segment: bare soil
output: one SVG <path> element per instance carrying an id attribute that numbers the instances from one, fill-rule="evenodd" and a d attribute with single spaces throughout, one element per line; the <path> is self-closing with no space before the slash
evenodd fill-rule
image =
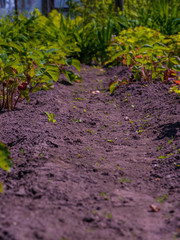
<path id="1" fill-rule="evenodd" d="M 121 77 L 131 77 L 127 68 L 118 67 L 103 71 L 98 68 L 86 66 L 82 66 L 81 74 L 84 82 L 66 86 L 61 84 L 63 77 L 55 84 L 54 90 L 43 91 L 32 94 L 29 103 L 21 102 L 16 110 L 12 112 L 0 112 L 0 140 L 9 146 L 14 164 L 10 173 L 0 170 L 0 180 L 4 186 L 4 193 L 0 195 L 0 240 L 138 240 L 171 240 L 180 238 L 180 98 L 173 94 L 168 93 L 169 85 L 156 82 L 149 84 L 142 82 L 137 82 L 120 87 L 112 97 L 108 91 L 108 83 L 115 75 Z M 56 123 L 48 122 L 48 117 L 45 112 L 56 114 Z"/>

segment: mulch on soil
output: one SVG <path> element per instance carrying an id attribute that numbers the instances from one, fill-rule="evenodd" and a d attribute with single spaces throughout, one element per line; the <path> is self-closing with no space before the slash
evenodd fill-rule
<path id="1" fill-rule="evenodd" d="M 170 86 L 157 82 L 149 84 L 145 83 L 133 83 L 129 85 L 121 86 L 112 97 L 108 91 L 108 83 L 115 75 L 121 77 L 129 77 L 130 73 L 127 68 L 118 67 L 102 71 L 98 68 L 82 66 L 81 76 L 84 82 L 66 86 L 61 84 L 63 77 L 55 85 L 54 90 L 43 91 L 32 94 L 29 103 L 21 102 L 16 110 L 12 112 L 0 112 L 0 125 L 1 133 L 0 140 L 8 145 L 13 159 L 14 165 L 11 172 L 0 171 L 0 180 L 4 185 L 4 193 L 0 195 L 0 240 L 104 240 L 124 240 L 128 239 L 157 240 L 180 239 L 180 98 L 173 94 L 167 93 Z M 49 122 L 45 112 L 54 113 L 56 123 Z"/>

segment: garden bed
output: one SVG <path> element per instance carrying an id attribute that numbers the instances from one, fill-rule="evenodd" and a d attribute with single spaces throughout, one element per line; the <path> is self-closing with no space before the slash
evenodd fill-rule
<path id="1" fill-rule="evenodd" d="M 81 73 L 83 82 L 70 85 L 61 85 L 62 77 L 55 85 L 54 90 L 43 91 L 32 93 L 30 103 L 21 102 L 16 110 L 11 112 L 0 112 L 1 141 L 8 145 L 14 164 L 11 172 L 7 173 L 1 170 L 0 178 L 4 186 L 4 193 L 0 195 L 0 240 L 33 240 L 37 239 L 48 240 L 101 240 L 120 239 L 165 240 L 176 239 L 180 237 L 180 187 L 179 183 L 180 171 L 180 98 L 174 94 L 168 92 L 170 85 L 154 82 L 150 84 L 146 82 L 136 82 L 122 86 L 111 96 L 108 90 L 109 79 L 118 76 L 119 78 L 130 77 L 131 73 L 126 67 L 116 67 L 108 70 L 83 65 Z M 56 122 L 48 121 L 48 115 L 44 112 L 52 113 Z"/>

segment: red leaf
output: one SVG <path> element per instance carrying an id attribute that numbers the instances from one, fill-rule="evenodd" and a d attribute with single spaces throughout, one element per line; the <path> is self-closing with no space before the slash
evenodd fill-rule
<path id="1" fill-rule="evenodd" d="M 174 80 L 174 82 L 180 85 L 180 80 Z"/>

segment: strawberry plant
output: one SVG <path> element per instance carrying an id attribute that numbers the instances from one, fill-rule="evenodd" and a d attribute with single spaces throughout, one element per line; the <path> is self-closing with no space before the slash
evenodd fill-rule
<path id="1" fill-rule="evenodd" d="M 45 66 L 41 65 L 37 66 L 37 65 L 30 54 L 24 54 L 24 49 L 19 48 L 19 46 L 14 44 L 9 44 L 9 46 L 3 51 L 8 53 L 6 59 L 1 58 L 0 65 L 0 84 L 1 88 L 0 97 L 0 109 L 14 110 L 18 101 L 24 97 L 29 102 L 29 91 L 35 91 L 43 89 L 44 85 L 48 89 L 52 84 L 53 80 L 57 81 L 59 77 L 59 68 L 55 66 L 51 65 L 47 65 Z M 3 45 L 8 46 L 5 44 L 0 44 Z"/>
<path id="2" fill-rule="evenodd" d="M 137 51 L 133 57 L 131 62 L 132 66 L 131 68 L 135 73 L 135 78 L 139 79 L 142 78 L 146 81 L 150 81 L 156 79 L 160 79 L 167 82 L 170 78 L 173 78 L 177 76 L 176 70 L 179 70 L 180 59 L 179 58 L 175 56 L 171 56 L 171 54 L 168 48 L 168 47 L 161 43 L 157 42 L 152 45 L 145 44 L 140 48 Z"/>
<path id="3" fill-rule="evenodd" d="M 124 30 L 119 33 L 119 35 L 112 38 L 108 48 L 107 49 L 107 53 L 109 57 L 109 59 L 106 63 L 107 65 L 111 65 L 124 64 L 130 65 L 131 61 L 131 59 L 139 48 L 141 46 L 145 44 L 149 44 L 151 45 L 155 43 L 156 42 L 160 42 L 165 38 L 163 35 L 156 31 L 145 27 L 138 27 L 134 28 L 136 29 L 129 28 L 128 30 Z"/>
<path id="4" fill-rule="evenodd" d="M 46 43 L 44 47 L 40 41 L 35 38 L 35 42 L 32 42 L 29 38 L 29 33 L 26 32 L 26 29 L 23 29 L 23 34 L 27 34 L 27 38 L 21 39 L 21 45 L 19 37 L 14 43 L 12 40 L 16 34 L 19 34 L 19 28 L 23 27 L 23 23 L 28 20 L 22 14 L 19 18 L 19 25 L 16 25 L 16 21 L 14 30 L 12 34 L 8 39 L 4 39 L 0 40 L 0 48 L 1 52 L 0 57 L 0 110 L 5 109 L 14 110 L 17 104 L 20 100 L 25 98 L 29 102 L 29 92 L 35 92 L 41 90 L 46 90 L 52 87 L 54 81 L 58 81 L 60 74 L 64 74 L 67 78 L 69 82 L 73 82 L 75 80 L 80 80 L 80 76 L 78 74 L 74 74 L 72 71 L 65 69 L 65 65 L 66 66 L 74 65 L 80 72 L 80 64 L 78 60 L 72 59 L 67 59 L 65 54 L 68 54 L 67 47 L 62 48 L 62 43 L 57 42 L 51 45 Z M 34 19 L 29 19 L 28 26 L 31 27 L 32 20 L 37 21 L 43 17 L 41 15 Z M 1 35 L 2 38 L 7 34 L 4 29 L 4 35 Z M 12 24 L 10 21 L 8 23 Z M 41 34 L 42 39 L 43 34 Z"/>
<path id="5" fill-rule="evenodd" d="M 110 45 L 107 50 L 111 58 L 105 63 L 108 65 L 116 65 L 120 64 L 129 66 L 134 73 L 134 77 L 138 80 L 143 79 L 146 81 L 150 81 L 156 79 L 160 79 L 163 81 L 169 82 L 172 78 L 172 81 L 177 75 L 176 71 L 180 71 L 180 59 L 174 54 L 178 53 L 179 43 L 179 38 L 175 39 L 174 36 L 171 38 L 166 38 L 162 35 L 156 31 L 143 27 L 132 29 L 122 31 L 119 35 L 113 39 Z M 110 88 L 114 89 L 112 91 L 120 85 L 120 81 L 115 81 Z M 175 52 L 173 48 L 173 43 L 176 43 L 177 47 Z"/>

